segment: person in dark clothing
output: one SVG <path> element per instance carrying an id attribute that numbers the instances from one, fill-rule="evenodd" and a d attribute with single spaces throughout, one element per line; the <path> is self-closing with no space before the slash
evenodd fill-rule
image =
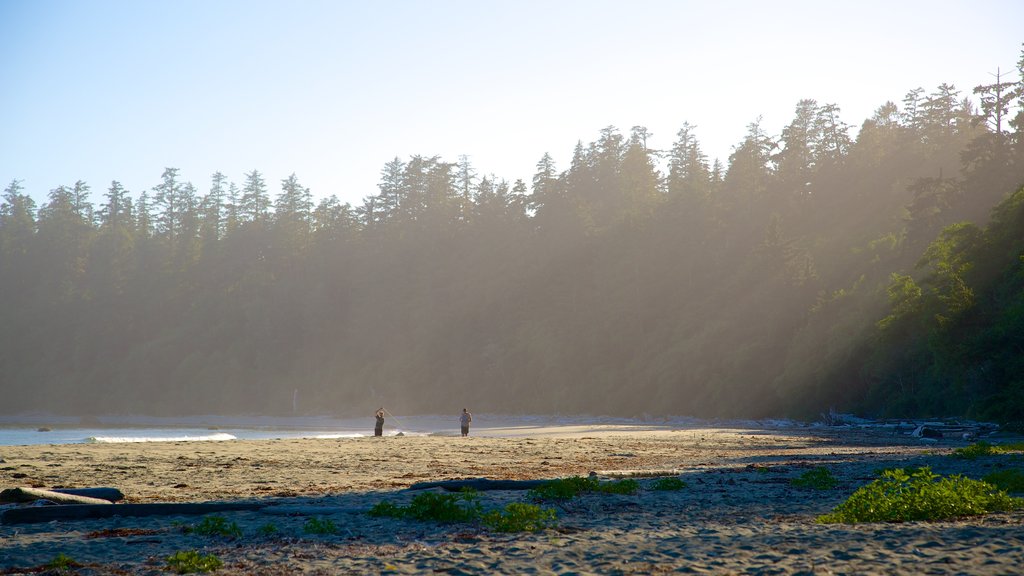
<path id="1" fill-rule="evenodd" d="M 463 437 L 468 436 L 469 432 L 470 423 L 472 422 L 472 415 L 464 408 L 460 417 L 461 431 Z"/>
<path id="2" fill-rule="evenodd" d="M 374 432 L 374 436 L 382 436 L 383 431 L 384 419 L 384 410 L 382 406 L 375 414 L 376 420 L 375 428 Z"/>

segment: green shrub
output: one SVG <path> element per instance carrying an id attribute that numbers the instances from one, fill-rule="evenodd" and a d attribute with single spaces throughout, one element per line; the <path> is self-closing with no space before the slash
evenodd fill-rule
<path id="1" fill-rule="evenodd" d="M 325 535 L 334 534 L 337 532 L 337 528 L 334 522 L 328 518 L 316 518 L 314 517 L 307 520 L 304 526 L 304 532 L 308 534 L 316 534 Z"/>
<path id="2" fill-rule="evenodd" d="M 507 505 L 503 511 L 492 511 L 483 515 L 482 520 L 485 526 L 492 530 L 499 532 L 520 532 L 525 531 L 536 532 L 554 526 L 557 521 L 557 515 L 553 509 L 542 508 L 536 505 L 514 502 Z"/>
<path id="3" fill-rule="evenodd" d="M 241 537 L 242 533 L 236 522 L 228 522 L 224 517 L 218 516 L 207 516 L 197 525 L 185 531 L 204 536 L 217 536 L 233 538 Z"/>
<path id="4" fill-rule="evenodd" d="M 926 466 L 912 471 L 897 469 L 883 472 L 881 477 L 860 488 L 830 513 L 818 517 L 817 522 L 824 523 L 890 522 L 947 519 L 1009 510 L 1022 507 L 1023 500 L 1011 497 L 991 484 L 957 475 L 944 478 L 935 474 Z"/>
<path id="5" fill-rule="evenodd" d="M 999 453 L 998 448 L 984 441 L 979 441 L 969 446 L 961 448 L 955 450 L 952 455 L 957 458 L 971 460 L 977 459 L 978 457 L 991 456 Z"/>
<path id="6" fill-rule="evenodd" d="M 404 507 L 383 501 L 373 506 L 369 512 L 371 516 L 405 518 L 424 521 L 435 521 L 447 523 L 464 522 L 475 520 L 481 516 L 482 512 L 478 494 L 473 490 L 463 490 L 456 494 L 442 493 L 422 493 L 415 496 L 409 505 Z"/>
<path id="7" fill-rule="evenodd" d="M 591 477 L 572 476 L 572 477 L 556 479 L 546 482 L 538 487 L 530 490 L 527 494 L 528 498 L 535 501 L 564 500 L 572 499 L 582 493 L 595 491 L 600 483 L 597 478 Z"/>
<path id="8" fill-rule="evenodd" d="M 63 553 L 58 553 L 55 557 L 48 562 L 45 566 L 48 569 L 59 571 L 67 570 L 68 569 L 81 566 L 82 565 Z"/>
<path id="9" fill-rule="evenodd" d="M 816 467 L 816 468 L 806 471 L 797 478 L 791 480 L 791 484 L 798 487 L 822 490 L 828 490 L 833 488 L 838 485 L 838 480 L 834 477 L 829 469 L 824 467 Z"/>
<path id="10" fill-rule="evenodd" d="M 630 479 L 608 482 L 600 482 L 596 477 L 586 477 L 575 476 L 566 478 L 558 479 L 547 482 L 536 488 L 529 491 L 527 497 L 532 500 L 537 501 L 566 500 L 576 497 L 581 494 L 591 492 L 614 494 L 635 494 L 639 489 L 639 484 L 635 479 Z"/>
<path id="11" fill-rule="evenodd" d="M 195 550 L 189 551 L 180 551 L 172 555 L 167 558 L 167 568 L 179 574 L 200 573 L 210 572 L 218 569 L 224 565 L 221 560 L 215 555 L 201 555 Z"/>
<path id="12" fill-rule="evenodd" d="M 1011 443 L 1000 445 L 994 445 L 984 441 L 979 441 L 969 446 L 955 450 L 952 455 L 957 458 L 973 460 L 979 457 L 1018 453 L 1024 452 L 1024 442 Z"/>
<path id="13" fill-rule="evenodd" d="M 266 523 L 258 528 L 257 533 L 264 536 L 269 536 L 277 533 L 278 531 L 277 526 L 271 523 Z"/>
<path id="14" fill-rule="evenodd" d="M 1024 492 L 1024 474 L 1021 470 L 1015 469 L 1006 469 L 993 472 L 983 477 L 983 481 L 993 485 L 1002 490 L 1009 492 Z"/>
<path id="15" fill-rule="evenodd" d="M 665 477 L 654 480 L 651 484 L 651 489 L 662 491 L 676 491 L 686 488 L 686 484 L 679 477 Z"/>

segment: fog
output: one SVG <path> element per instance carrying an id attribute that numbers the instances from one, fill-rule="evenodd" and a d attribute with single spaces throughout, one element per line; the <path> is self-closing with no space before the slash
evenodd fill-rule
<path id="1" fill-rule="evenodd" d="M 603 127 L 578 143 L 550 143 L 573 151 L 569 165 L 558 166 L 545 154 L 528 182 L 480 174 L 468 159 L 413 156 L 381 162 L 379 193 L 354 206 L 330 198 L 316 202 L 297 176 L 268 183 L 257 169 L 236 183 L 216 173 L 209 182 L 186 182 L 170 167 L 152 191 L 130 194 L 119 185 L 78 182 L 54 189 L 39 207 L 16 180 L 6 188 L 0 212 L 0 413 L 44 411 L 60 414 L 180 414 L 361 415 L 385 404 L 395 414 L 452 413 L 467 405 L 477 412 L 744 417 L 812 415 L 831 406 L 867 408 L 878 377 L 850 367 L 890 309 L 887 291 L 894 274 L 924 275 L 915 265 L 946 225 L 966 220 L 984 226 L 993 207 L 1024 183 L 1021 116 L 1014 126 L 971 100 L 971 92 L 944 85 L 894 96 L 869 118 L 844 119 L 837 105 L 805 99 L 795 103 L 791 120 L 781 127 L 752 123 L 726 163 L 709 162 L 691 124 L 682 124 L 670 151 L 648 150 L 645 128 Z"/>

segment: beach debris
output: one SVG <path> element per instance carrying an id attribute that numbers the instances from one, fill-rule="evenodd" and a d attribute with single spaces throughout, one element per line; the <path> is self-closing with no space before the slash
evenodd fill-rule
<path id="1" fill-rule="evenodd" d="M 955 438 L 967 440 L 991 435 L 999 431 L 999 425 L 994 423 L 980 422 L 951 418 L 921 420 L 913 419 L 871 419 L 840 413 L 831 408 L 827 413 L 822 413 L 819 425 L 834 427 L 868 430 L 891 430 L 893 437 L 902 435 L 925 439 L 938 440 L 945 438 Z"/>
<path id="2" fill-rule="evenodd" d="M 36 488 L 19 487 L 0 491 L 0 503 L 23 503 L 38 500 L 46 500 L 57 504 L 104 505 L 112 504 L 111 500 L 53 490 L 47 490 Z"/>
<path id="3" fill-rule="evenodd" d="M 531 490 L 551 481 L 549 480 L 495 480 L 484 478 L 422 482 L 415 483 L 408 487 L 407 490 L 420 490 L 438 488 L 448 491 L 456 492 L 468 488 L 479 491 L 498 490 Z"/>
<path id="4" fill-rule="evenodd" d="M 258 511 L 270 504 L 260 502 L 203 502 L 193 503 L 104 504 L 100 505 L 84 504 L 77 504 L 31 508 L 18 508 L 4 511 L 0 517 L 0 524 L 23 524 L 47 522 L 55 520 L 81 520 L 107 518 L 118 516 L 128 517 L 188 515 L 200 515 L 220 512 L 239 511 Z"/>
<path id="5" fill-rule="evenodd" d="M 589 476 L 596 476 L 610 478 L 653 478 L 660 477 L 679 476 L 685 472 L 679 469 L 625 469 L 623 470 L 605 470 L 591 471 Z"/>

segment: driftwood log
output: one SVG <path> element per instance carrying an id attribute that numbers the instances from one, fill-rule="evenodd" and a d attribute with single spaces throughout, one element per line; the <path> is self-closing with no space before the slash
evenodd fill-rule
<path id="1" fill-rule="evenodd" d="M 105 504 L 99 505 L 81 504 L 18 508 L 4 511 L 0 519 L 1 524 L 24 524 L 46 522 L 56 520 L 80 520 L 106 518 L 117 516 L 153 516 L 198 515 L 221 512 L 258 510 L 268 505 L 263 503 L 248 502 L 198 503 Z"/>
<path id="2" fill-rule="evenodd" d="M 649 478 L 662 477 L 679 476 L 685 472 L 678 469 L 638 469 L 630 470 L 626 470 L 600 470 L 591 472 L 591 475 L 610 478 Z"/>
<path id="3" fill-rule="evenodd" d="M 525 490 L 534 489 L 551 481 L 549 480 L 493 480 L 485 478 L 477 478 L 473 479 L 451 480 L 413 483 L 407 490 L 419 490 L 439 488 L 449 491 L 459 491 L 465 488 L 473 489 L 478 491 L 509 490 Z"/>
<path id="4" fill-rule="evenodd" d="M 35 488 L 20 487 L 0 491 L 0 503 L 23 503 L 38 500 L 47 500 L 59 504 L 102 505 L 109 505 L 113 502 L 107 499 L 72 493 L 55 491 Z"/>

